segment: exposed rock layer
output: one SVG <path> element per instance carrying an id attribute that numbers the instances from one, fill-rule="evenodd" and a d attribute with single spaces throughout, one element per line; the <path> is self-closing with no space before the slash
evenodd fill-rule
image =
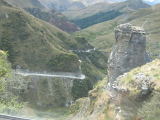
<path id="1" fill-rule="evenodd" d="M 132 26 L 131 24 L 127 23 L 128 24 L 123 24 L 118 26 L 115 30 L 115 34 L 116 42 L 111 53 L 110 57 L 108 61 L 108 72 L 109 82 L 112 83 L 115 81 L 118 76 L 123 74 L 123 73 L 127 72 L 132 69 L 138 66 L 140 66 L 146 63 L 148 58 L 146 52 L 146 35 L 145 31 L 141 28 L 140 27 Z"/>
<path id="2" fill-rule="evenodd" d="M 20 96 L 20 98 L 24 101 L 28 102 L 30 105 L 44 108 L 57 107 L 64 106 L 68 106 L 72 101 L 72 97 L 71 92 L 73 84 L 73 79 L 67 78 L 59 78 L 36 76 L 25 76 L 14 74 L 12 78 L 13 79 L 10 79 L 8 86 L 9 90 L 13 92 L 15 95 Z"/>

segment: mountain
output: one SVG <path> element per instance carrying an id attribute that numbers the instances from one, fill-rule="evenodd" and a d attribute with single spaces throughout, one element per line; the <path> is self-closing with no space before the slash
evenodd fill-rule
<path id="1" fill-rule="evenodd" d="M 75 1 L 81 1 L 84 5 L 89 6 L 93 5 L 94 4 L 108 2 L 106 3 L 110 3 L 123 2 L 127 0 L 72 0 Z M 158 0 L 142 0 L 148 4 L 153 5 L 160 3 L 160 1 Z"/>
<path id="2" fill-rule="evenodd" d="M 150 5 L 152 5 L 159 4 L 160 2 L 160 0 L 145 0 L 143 1 Z"/>
<path id="3" fill-rule="evenodd" d="M 55 9 L 59 11 L 63 11 L 67 9 L 70 4 L 70 1 L 68 0 L 47 0 L 43 1 L 45 0 L 40 0 L 41 3 L 46 7 L 51 9 Z"/>
<path id="4" fill-rule="evenodd" d="M 86 6 L 95 5 L 93 4 L 99 3 L 103 3 L 107 1 L 105 0 L 72 0 L 75 1 L 80 1 Z M 110 2 L 109 0 L 108 2 Z"/>
<path id="5" fill-rule="evenodd" d="M 85 7 L 85 5 L 80 1 L 74 1 L 76 2 L 72 2 L 71 5 L 66 9 L 70 11 L 71 10 L 78 10 L 86 8 Z"/>
<path id="6" fill-rule="evenodd" d="M 36 8 L 34 7 L 39 8 L 44 8 L 44 6 L 37 0 L 22 0 L 24 1 L 20 0 L 5 0 L 8 2 L 12 5 L 17 6 L 15 7 L 26 8 Z"/>
<path id="7" fill-rule="evenodd" d="M 81 1 L 85 6 L 89 6 L 99 3 L 109 3 L 122 2 L 126 0 L 71 0 L 74 1 Z"/>
<path id="8" fill-rule="evenodd" d="M 128 0 L 128 1 L 116 3 L 111 4 L 107 3 L 102 3 L 96 4 L 92 6 L 90 6 L 85 9 L 84 9 L 77 11 L 69 11 L 63 12 L 64 15 L 68 17 L 68 19 L 70 19 L 81 28 L 85 28 L 98 23 L 111 20 L 121 15 L 128 14 L 126 13 L 132 12 L 139 9 L 144 8 L 150 7 L 149 5 L 145 3 L 141 0 Z"/>
<path id="9" fill-rule="evenodd" d="M 114 41 L 114 36 L 113 32 L 115 27 L 116 26 L 122 23 L 126 23 L 128 22 L 133 24 L 134 25 L 143 26 L 149 35 L 147 36 L 148 38 L 147 48 L 150 53 L 151 56 L 154 57 L 159 57 L 159 52 L 160 50 L 158 46 L 160 45 L 159 39 L 160 29 L 160 15 L 159 11 L 160 9 L 160 5 L 157 5 L 150 8 L 141 9 L 137 11 L 135 11 L 131 13 L 120 16 L 112 20 L 97 24 L 80 31 L 80 32 L 75 33 L 85 37 L 89 42 L 90 43 L 98 49 L 99 49 L 106 52 L 110 52 L 111 50 L 111 46 L 113 45 Z"/>
<path id="10" fill-rule="evenodd" d="M 75 80 L 73 84 L 75 85 L 73 89 L 74 93 L 74 98 L 84 97 L 88 94 L 88 90 L 92 89 L 92 88 L 96 82 L 104 77 L 105 69 L 107 65 L 107 59 L 106 55 L 101 52 L 97 50 L 86 41 L 86 39 L 81 36 L 77 36 L 73 37 L 69 34 L 50 24 L 33 16 L 27 12 L 21 9 L 12 6 L 6 2 L 1 0 L 0 3 L 0 14 L 1 18 L 0 25 L 0 48 L 3 50 L 8 52 L 8 58 L 12 65 L 13 69 L 19 68 L 36 72 L 45 72 L 43 71 L 50 72 L 83 72 L 87 78 L 84 80 Z"/>
<path id="11" fill-rule="evenodd" d="M 65 65 L 61 63 L 65 62 L 60 58 L 66 57 L 66 63 L 67 61 L 67 57 L 70 62 L 72 67 L 69 71 L 75 70 L 78 69 L 79 64 L 77 56 L 67 50 L 71 41 L 72 43 L 73 41 L 68 39 L 69 35 L 54 26 L 52 26 L 49 24 L 45 22 L 35 18 L 29 14 L 23 11 L 13 7 L 2 5 L 1 6 L 1 20 L 0 24 L 1 32 L 0 46 L 2 50 L 8 51 L 9 56 L 9 60 L 11 61 L 13 69 L 17 67 L 15 66 L 21 66 L 22 68 L 31 70 L 35 71 L 52 70 L 56 70 L 60 71 L 63 70 L 65 71 L 68 69 L 66 65 L 66 70 L 65 69 Z M 60 64 L 54 65 L 53 66 L 55 67 L 49 67 L 51 63 L 52 65 L 56 59 L 60 59 L 58 60 Z M 61 68 L 59 65 L 62 65 Z"/>
<path id="12" fill-rule="evenodd" d="M 95 85 L 94 89 L 90 91 L 88 97 L 83 98 L 79 99 L 70 107 L 73 114 L 72 118 L 66 119 L 69 120 L 119 120 L 142 120 L 140 119 L 149 120 L 159 120 L 160 107 L 156 106 L 160 104 L 159 97 L 160 99 L 160 84 L 159 86 L 160 70 L 159 68 L 160 64 L 160 59 L 156 59 L 149 63 L 147 63 L 145 58 L 146 54 L 146 33 L 142 27 L 138 26 L 133 26 L 128 23 L 126 24 L 121 24 L 115 28 L 115 32 L 111 31 L 116 35 L 112 38 L 116 39 L 116 43 L 114 44 L 112 52 L 110 55 L 109 63 L 108 74 L 104 80 Z"/>
<path id="13" fill-rule="evenodd" d="M 25 8 L 25 10 L 34 16 L 47 22 L 53 25 L 54 25 L 62 30 L 70 33 L 73 32 L 80 30 L 80 28 L 78 26 L 71 22 L 62 14 L 61 13 L 54 10 L 49 10 L 37 8 Z"/>
<path id="14" fill-rule="evenodd" d="M 85 8 L 84 4 L 80 1 L 65 0 L 44 0 L 46 1 L 42 0 L 39 0 L 44 6 L 50 9 L 54 9 L 58 11 L 64 11 L 72 9 L 73 11 L 73 7 L 75 11 L 75 7 L 77 9 L 80 9 Z"/>
<path id="15" fill-rule="evenodd" d="M 52 9 L 52 10 L 47 9 L 37 0 L 24 0 L 22 3 L 22 0 L 6 0 L 8 3 L 12 5 L 17 7 L 22 8 L 34 16 L 45 21 L 50 23 L 50 24 L 54 25 L 63 30 L 67 32 L 74 32 L 80 29 L 79 28 L 79 27 L 72 23 L 68 20 L 67 19 L 64 15 L 59 12 L 56 11 Z"/>
<path id="16" fill-rule="evenodd" d="M 109 9 L 107 8 L 111 5 L 108 3 L 98 3 L 98 4 L 90 6 L 87 7 L 83 9 L 77 10 L 64 11 L 63 13 L 67 18 L 71 20 L 80 19 L 95 15 L 95 14 L 99 13 L 104 10 Z"/>

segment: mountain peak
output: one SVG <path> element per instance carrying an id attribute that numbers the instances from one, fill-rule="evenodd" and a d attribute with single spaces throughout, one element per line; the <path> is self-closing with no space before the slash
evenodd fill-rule
<path id="1" fill-rule="evenodd" d="M 142 0 L 127 0 L 126 2 L 128 3 L 128 7 L 134 9 L 147 8 L 151 6 L 147 4 Z"/>
<path id="2" fill-rule="evenodd" d="M 2 0 L 0 0 L 0 6 L 6 5 L 4 6 L 10 6 L 6 1 Z"/>

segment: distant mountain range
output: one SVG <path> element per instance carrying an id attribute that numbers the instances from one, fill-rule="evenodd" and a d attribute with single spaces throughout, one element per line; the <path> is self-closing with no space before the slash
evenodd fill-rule
<path id="1" fill-rule="evenodd" d="M 88 6 L 87 8 L 76 11 L 67 11 L 63 12 L 64 15 L 74 23 L 79 26 L 79 27 L 83 29 L 92 25 L 106 21 L 111 20 L 121 15 L 124 15 L 128 13 L 128 12 L 132 12 L 142 8 L 147 8 L 151 6 L 145 3 L 141 0 L 127 0 L 127 1 L 116 3 L 111 3 L 113 4 L 107 3 L 98 3 L 94 5 Z"/>
<path id="2" fill-rule="evenodd" d="M 160 0 L 145 0 L 143 1 L 151 5 L 159 4 L 160 2 Z"/>
<path id="3" fill-rule="evenodd" d="M 83 2 L 79 1 L 65 0 L 39 0 L 41 3 L 42 4 L 46 7 L 50 9 L 55 9 L 59 11 L 63 11 L 71 9 L 74 10 L 72 9 L 77 9 L 75 10 L 85 8 L 85 4 L 84 6 Z"/>
<path id="4" fill-rule="evenodd" d="M 89 6 L 97 3 L 106 3 L 104 2 L 109 3 L 122 2 L 126 0 L 70 0 L 73 1 L 77 1 L 82 2 L 85 6 Z"/>
<path id="5" fill-rule="evenodd" d="M 109 21 L 107 21 L 94 25 L 91 26 L 76 33 L 74 34 L 77 34 L 86 38 L 89 42 L 91 44 L 97 49 L 101 50 L 102 51 L 110 52 L 112 48 L 111 46 L 114 44 L 114 31 L 113 33 L 115 26 L 125 23 L 130 23 L 134 25 L 141 26 L 142 26 L 149 35 L 147 37 L 148 39 L 147 44 L 147 48 L 151 56 L 155 58 L 159 58 L 160 48 L 160 42 L 159 38 L 160 30 L 160 4 L 157 4 L 159 5 L 155 5 L 152 9 L 152 7 L 140 9 L 136 11 L 130 12 L 124 15 L 124 14 L 121 15 L 116 18 Z"/>
<path id="6" fill-rule="evenodd" d="M 106 2 L 109 3 L 122 2 L 127 1 L 125 0 L 70 0 L 73 1 L 79 1 L 80 3 L 80 1 L 85 5 L 87 6 L 92 5 L 98 3 Z M 153 5 L 160 3 L 160 0 L 142 0 L 148 4 Z"/>
<path id="7" fill-rule="evenodd" d="M 98 3 L 110 3 L 123 2 L 127 0 L 39 0 L 43 5 L 49 8 L 53 8 L 60 11 L 73 10 L 74 7 L 74 11 L 75 10 L 81 9 Z M 160 3 L 160 0 L 142 0 L 145 2 L 150 5 L 154 5 Z"/>
<path id="8" fill-rule="evenodd" d="M 38 0 L 22 0 L 24 1 L 20 0 L 6 0 L 6 2 L 8 2 L 10 4 L 19 8 L 21 8 L 25 10 L 34 16 L 45 21 L 50 23 L 50 24 L 54 25 L 59 28 L 63 30 L 64 31 L 69 32 L 73 32 L 79 30 L 79 27 L 67 20 L 65 16 L 59 12 L 56 11 L 56 10 L 52 8 L 51 10 L 44 7 L 46 6 L 42 5 L 40 1 Z"/>

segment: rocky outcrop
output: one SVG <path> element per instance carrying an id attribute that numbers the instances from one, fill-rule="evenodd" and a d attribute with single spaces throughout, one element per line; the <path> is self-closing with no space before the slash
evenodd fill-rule
<path id="1" fill-rule="evenodd" d="M 154 60 L 153 62 L 144 64 L 149 61 L 145 48 L 146 46 L 146 34 L 143 29 L 133 26 L 130 24 L 124 24 L 117 27 L 115 31 L 116 43 L 111 54 L 109 61 L 109 70 L 108 68 L 109 75 L 108 79 L 104 79 L 104 80 L 99 83 L 93 90 L 89 92 L 89 97 L 78 100 L 70 107 L 74 114 L 70 119 L 71 120 L 129 120 L 159 120 L 159 113 L 160 109 L 159 107 L 160 101 L 159 103 L 160 86 L 159 82 L 160 76 L 160 69 L 159 71 L 160 64 L 160 60 Z M 109 83 L 113 83 L 111 89 L 108 86 L 106 89 L 106 85 L 108 80 L 109 80 Z"/>
<path id="2" fill-rule="evenodd" d="M 146 51 L 146 35 L 145 31 L 141 28 L 140 27 L 132 26 L 131 24 L 127 23 L 128 24 L 123 24 L 118 26 L 115 30 L 115 34 L 116 42 L 114 46 L 108 61 L 108 72 L 109 82 L 112 83 L 115 81 L 118 76 L 123 74 L 124 73 L 129 71 L 134 68 L 138 66 L 140 66 L 146 63 L 148 59 Z"/>
<path id="3" fill-rule="evenodd" d="M 12 78 L 8 80 L 9 84 L 8 85 L 8 90 L 11 91 L 23 101 L 28 102 L 29 105 L 43 108 L 60 107 L 69 106 L 71 103 L 73 99 L 71 92 L 73 85 L 73 80 L 75 79 L 67 78 L 60 78 L 44 76 L 24 76 L 13 73 L 13 74 Z"/>
<path id="4" fill-rule="evenodd" d="M 43 9 L 45 10 L 38 8 L 25 8 L 25 10 L 34 16 L 47 22 L 53 25 L 54 25 L 62 30 L 70 33 L 73 32 L 80 30 L 80 28 L 76 25 L 65 18 L 65 16 L 59 12 L 58 12 L 54 10 L 50 10 L 52 11 L 47 10 Z"/>
<path id="5" fill-rule="evenodd" d="M 120 108 L 120 112 L 116 113 L 118 114 L 116 115 L 120 117 L 120 120 L 134 120 L 132 119 L 141 120 L 157 120 L 158 117 L 159 119 L 159 108 L 158 106 L 160 103 L 159 101 L 156 101 L 159 99 L 160 89 L 159 90 L 160 86 L 159 82 L 160 72 L 159 68 L 160 66 L 160 59 L 159 61 L 158 59 L 146 64 L 141 67 L 136 68 L 125 74 L 117 78 L 117 83 L 116 88 L 118 91 L 118 95 L 114 98 L 117 99 L 119 101 L 116 105 L 115 101 L 113 104 L 114 104 Z"/>

